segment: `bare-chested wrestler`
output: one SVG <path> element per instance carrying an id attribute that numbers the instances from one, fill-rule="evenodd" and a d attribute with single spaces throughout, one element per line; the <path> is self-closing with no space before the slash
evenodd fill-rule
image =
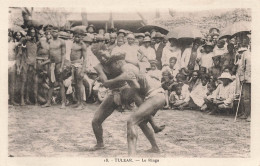
<path id="1" fill-rule="evenodd" d="M 11 39 L 8 43 L 8 79 L 9 93 L 10 105 L 18 106 L 18 103 L 15 102 L 15 90 L 16 74 L 16 64 L 17 59 L 16 57 L 17 53 L 16 52 L 16 46 L 17 46 L 15 42 Z"/>
<path id="2" fill-rule="evenodd" d="M 76 109 L 83 109 L 83 92 L 84 94 L 83 85 L 83 81 L 84 73 L 86 65 L 86 46 L 82 40 L 81 42 L 81 34 L 77 33 L 75 33 L 74 36 L 74 41 L 72 45 L 70 57 L 72 69 L 72 82 L 75 82 L 76 84 L 77 105 Z M 83 65 L 82 62 L 82 57 L 83 59 Z"/>
<path id="3" fill-rule="evenodd" d="M 36 60 L 36 79 L 35 81 L 37 82 L 34 94 L 36 94 L 37 97 L 35 97 L 35 102 L 38 103 L 38 81 L 40 72 L 46 72 L 46 74 L 49 70 L 49 65 L 50 61 L 49 56 L 49 47 L 50 41 L 52 37 L 51 38 L 51 33 L 49 30 L 45 32 L 45 36 L 43 36 L 39 39 L 38 46 L 38 50 Z"/>
<path id="4" fill-rule="evenodd" d="M 132 82 L 133 83 L 137 81 L 140 85 L 139 92 L 140 96 L 144 96 L 144 101 L 138 105 L 138 109 L 131 115 L 127 122 L 127 130 L 128 152 L 129 155 L 136 155 L 137 132 L 136 127 L 139 126 L 147 138 L 151 142 L 152 148 L 147 152 L 158 152 L 160 151 L 155 139 L 154 135 L 151 129 L 148 127 L 147 122 L 150 122 L 152 115 L 155 115 L 158 110 L 163 107 L 166 102 L 164 96 L 164 91 L 161 87 L 160 82 L 156 82 L 149 76 L 145 74 L 141 74 L 138 68 L 132 64 L 128 63 L 124 60 L 124 56 L 114 56 L 110 58 L 112 70 L 113 69 L 121 74 L 119 76 L 113 79 L 108 80 L 103 84 L 109 86 L 117 83 L 118 81 L 127 80 L 128 83 Z"/>
<path id="5" fill-rule="evenodd" d="M 110 84 L 109 87 L 112 91 L 107 97 L 101 104 L 96 112 L 92 121 L 92 125 L 95 136 L 96 137 L 97 143 L 91 150 L 96 150 L 104 148 L 102 123 L 105 119 L 112 114 L 112 113 L 118 106 L 115 101 L 116 100 L 113 99 L 118 97 L 118 93 L 114 93 L 122 90 L 128 87 L 126 84 L 125 80 L 120 81 L 116 82 L 116 84 Z M 107 63 L 110 56 L 104 52 L 98 50 L 102 49 L 102 44 L 97 46 L 93 46 L 93 53 L 96 55 L 100 62 L 101 63 L 94 67 L 99 75 L 100 80 L 104 83 L 105 82 L 110 79 L 112 79 L 120 75 L 122 73 L 119 73 L 113 70 L 109 64 L 105 64 Z M 138 83 L 136 81 L 132 83 L 138 87 Z"/>
<path id="6" fill-rule="evenodd" d="M 51 105 L 51 100 L 54 88 L 54 83 L 57 81 L 59 83 L 62 102 L 61 108 L 65 108 L 66 99 L 65 92 L 65 88 L 63 84 L 63 74 L 62 76 L 63 71 L 65 56 L 66 51 L 66 47 L 65 43 L 62 39 L 58 38 L 58 30 L 55 26 L 52 30 L 52 39 L 50 40 L 49 47 L 50 68 L 49 71 L 50 84 L 50 88 L 48 94 L 48 99 L 46 104 L 41 107 L 50 107 Z"/>
<path id="7" fill-rule="evenodd" d="M 36 64 L 37 48 L 37 44 L 38 40 L 36 34 L 36 32 L 34 28 L 30 28 L 26 37 L 22 38 L 20 42 L 21 42 L 21 46 L 19 46 L 18 55 L 17 55 L 21 60 L 20 59 L 21 62 L 18 69 L 18 73 L 22 72 L 21 73 L 22 80 L 21 87 L 21 106 L 24 106 L 25 104 L 24 98 L 25 84 L 26 86 L 26 102 L 27 104 L 31 104 L 29 97 L 29 91 L 31 90 L 31 86 L 29 81 L 27 80 L 34 80 L 34 90 L 36 87 L 36 76 L 35 78 L 36 72 Z M 34 98 L 36 95 L 37 94 L 34 94 Z"/>

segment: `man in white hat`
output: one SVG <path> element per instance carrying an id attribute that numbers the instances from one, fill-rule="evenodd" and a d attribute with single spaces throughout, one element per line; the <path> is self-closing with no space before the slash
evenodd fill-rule
<path id="1" fill-rule="evenodd" d="M 135 36 L 136 39 L 138 40 L 139 46 L 142 46 L 144 41 L 145 35 L 144 33 L 137 33 Z"/>
<path id="2" fill-rule="evenodd" d="M 143 41 L 143 45 L 141 46 L 140 47 L 140 51 L 142 55 L 143 56 L 144 56 L 149 60 L 155 60 L 156 58 L 156 56 L 154 48 L 152 48 L 150 44 L 151 44 L 151 40 L 150 37 L 146 36 L 148 37 L 145 37 Z"/>
<path id="3" fill-rule="evenodd" d="M 158 69 L 162 69 L 162 63 L 161 61 L 163 49 L 164 49 L 165 45 L 163 42 L 163 36 L 160 32 L 156 32 L 154 37 L 153 37 L 155 41 L 155 43 L 154 48 L 156 52 L 156 59 L 158 62 Z"/>
<path id="4" fill-rule="evenodd" d="M 217 89 L 214 91 L 212 96 L 213 96 L 212 100 L 208 100 L 208 99 L 205 101 L 207 105 L 210 110 L 210 113 L 208 114 L 212 115 L 218 112 L 218 110 L 225 110 L 233 108 L 233 103 L 235 96 L 235 88 L 233 84 L 232 85 L 233 79 L 229 72 L 223 72 L 219 78 L 219 79 L 222 83 L 218 85 Z"/>

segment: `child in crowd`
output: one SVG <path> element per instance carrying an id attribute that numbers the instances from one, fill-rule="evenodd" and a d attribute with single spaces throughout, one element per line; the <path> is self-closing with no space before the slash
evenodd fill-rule
<path id="1" fill-rule="evenodd" d="M 197 72 L 196 70 L 192 72 L 192 75 L 188 82 L 189 86 L 189 91 L 192 91 L 200 82 L 200 80 L 198 70 Z"/>
<path id="2" fill-rule="evenodd" d="M 174 91 L 170 94 L 170 98 L 169 100 L 171 101 L 169 101 L 171 105 L 171 108 L 174 109 L 178 109 L 183 110 L 183 108 L 189 104 L 190 98 L 190 93 L 188 89 L 188 85 L 187 87 L 186 84 L 180 83 L 174 86 L 175 91 Z"/>
<path id="3" fill-rule="evenodd" d="M 171 57 L 169 60 L 169 65 L 165 65 L 162 69 L 162 71 L 168 70 L 174 78 L 175 78 L 177 74 L 179 71 L 179 69 L 177 65 L 176 66 L 177 58 L 175 57 Z"/>
<path id="4" fill-rule="evenodd" d="M 150 63 L 151 68 L 147 73 L 148 75 L 153 78 L 159 81 L 161 81 L 162 77 L 162 73 L 159 69 L 158 71 L 157 64 L 158 64 L 157 60 L 151 60 L 149 61 Z"/>
<path id="5" fill-rule="evenodd" d="M 162 87 L 165 91 L 165 94 L 166 104 L 164 108 L 167 109 L 169 108 L 169 91 L 171 86 L 174 82 L 173 76 L 171 74 L 167 69 L 166 71 L 162 72 Z"/>

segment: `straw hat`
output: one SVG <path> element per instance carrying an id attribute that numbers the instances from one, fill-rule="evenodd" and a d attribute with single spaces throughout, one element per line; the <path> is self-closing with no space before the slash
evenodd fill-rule
<path id="1" fill-rule="evenodd" d="M 233 81 L 233 79 L 230 73 L 226 72 L 223 72 L 219 78 L 217 79 L 228 79 L 232 81 Z"/>
<path id="2" fill-rule="evenodd" d="M 131 33 L 127 35 L 127 39 L 132 38 L 130 39 L 135 39 L 135 36 Z"/>
<path id="3" fill-rule="evenodd" d="M 146 36 L 143 41 L 144 42 L 151 42 L 151 38 L 148 36 Z"/>

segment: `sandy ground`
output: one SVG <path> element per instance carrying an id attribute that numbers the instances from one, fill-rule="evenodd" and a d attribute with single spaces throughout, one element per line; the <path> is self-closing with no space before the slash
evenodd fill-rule
<path id="1" fill-rule="evenodd" d="M 50 108 L 42 108 L 33 106 L 17 107 L 9 106 L 9 155 L 16 157 L 87 157 L 116 157 L 120 156 L 127 157 L 126 120 L 132 112 L 127 112 L 121 113 L 116 111 L 107 119 L 103 125 L 104 133 L 104 140 L 106 145 L 106 149 L 93 152 L 86 150 L 95 144 L 95 139 L 90 122 L 98 105 L 87 105 L 85 109 L 79 111 L 69 107 L 63 110 L 59 109 L 59 106 L 54 106 Z M 235 124 L 233 121 L 233 116 L 217 116 L 207 115 L 200 112 L 187 110 L 183 111 L 169 110 L 162 110 L 157 113 L 154 120 L 161 125 L 166 124 L 165 130 L 160 133 L 156 134 L 156 139 L 161 150 L 161 154 L 152 154 L 144 152 L 151 147 L 139 128 L 137 151 L 140 157 L 213 157 L 217 158 L 240 157 L 250 157 L 250 123 L 239 119 Z"/>

